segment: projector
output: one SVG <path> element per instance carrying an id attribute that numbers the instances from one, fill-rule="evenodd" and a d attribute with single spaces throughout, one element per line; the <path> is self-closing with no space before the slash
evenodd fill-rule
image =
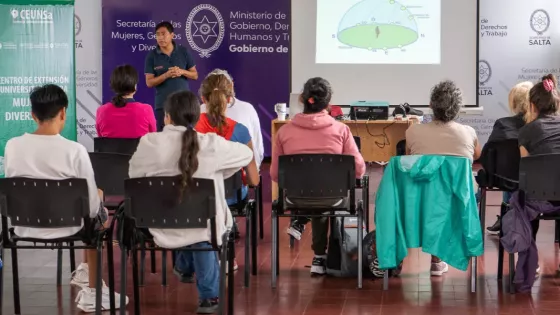
<path id="1" fill-rule="evenodd" d="M 359 101 L 351 104 L 350 111 L 350 120 L 388 120 L 389 114 L 389 102 L 369 101 Z"/>

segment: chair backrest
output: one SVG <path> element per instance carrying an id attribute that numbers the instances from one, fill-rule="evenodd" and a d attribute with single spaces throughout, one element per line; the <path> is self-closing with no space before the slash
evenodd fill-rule
<path id="1" fill-rule="evenodd" d="M 358 136 L 353 136 L 355 142 L 359 151 L 360 153 L 361 151 L 361 138 Z"/>
<path id="2" fill-rule="evenodd" d="M 111 153 L 117 153 L 130 155 L 134 154 L 139 144 L 140 138 L 104 138 L 94 138 L 94 152 Z"/>
<path id="3" fill-rule="evenodd" d="M 36 228 L 53 228 L 78 227 L 82 225 L 82 219 L 88 220 L 90 212 L 89 205 L 88 186 L 86 180 L 77 178 L 61 180 L 50 180 L 27 178 L 16 178 L 0 178 L 0 210 L 3 217 L 10 217 L 12 226 L 18 226 Z"/>
<path id="4" fill-rule="evenodd" d="M 136 220 L 136 227 L 164 229 L 179 229 L 206 228 L 209 220 L 215 223 L 216 209 L 214 180 L 194 178 L 192 183 L 179 201 L 179 193 L 181 185 L 181 176 L 173 177 L 151 177 L 127 179 L 125 183 L 125 213 Z"/>
<path id="5" fill-rule="evenodd" d="M 94 152 L 89 154 L 94 171 L 97 187 L 102 190 L 106 196 L 124 196 L 124 180 L 129 178 L 128 171 L 129 173 L 129 163 L 131 156 L 129 155 L 113 153 L 98 153 Z"/>
<path id="6" fill-rule="evenodd" d="M 287 197 L 321 198 L 342 197 L 347 197 L 349 191 L 353 194 L 356 182 L 355 177 L 355 161 L 353 156 L 328 154 L 299 154 L 297 155 L 284 155 L 279 157 L 278 182 L 279 189 L 285 191 Z"/>
<path id="7" fill-rule="evenodd" d="M 520 154 L 519 147 L 517 138 L 507 140 L 496 142 L 491 142 L 486 144 L 487 148 L 484 148 L 488 151 L 487 165 L 483 165 L 488 177 L 487 179 L 490 187 L 500 186 L 502 180 L 509 181 L 517 181 L 519 178 Z"/>
<path id="8" fill-rule="evenodd" d="M 560 154 L 548 154 L 546 155 L 538 155 L 521 158 L 519 172 L 519 189 L 525 192 L 525 198 L 530 199 L 553 201 L 560 201 Z"/>
<path id="9" fill-rule="evenodd" d="M 237 198 L 239 202 L 241 198 L 242 197 L 241 192 L 243 185 L 242 175 L 242 171 L 240 171 L 235 174 L 229 178 L 224 181 L 225 195 L 226 199 L 235 198 Z"/>

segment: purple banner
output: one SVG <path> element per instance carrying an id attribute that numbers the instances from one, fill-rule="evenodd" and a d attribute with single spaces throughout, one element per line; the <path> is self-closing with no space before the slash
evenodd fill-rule
<path id="1" fill-rule="evenodd" d="M 277 0 L 273 1 L 251 0 L 236 1 L 226 0 L 209 0 L 202 4 L 198 1 L 190 0 L 136 0 L 132 1 L 114 0 L 103 0 L 103 42 L 103 100 L 111 100 L 112 94 L 109 84 L 110 74 L 115 67 L 122 64 L 131 64 L 137 69 L 141 77 L 135 100 L 154 105 L 155 90 L 146 88 L 143 74 L 145 57 L 156 45 L 154 25 L 164 20 L 172 22 L 175 29 L 175 41 L 189 49 L 195 61 L 199 74 L 199 80 L 190 82 L 190 91 L 197 92 L 201 82 L 206 75 L 215 68 L 225 69 L 233 76 L 237 97 L 254 105 L 260 118 L 265 149 L 265 156 L 270 156 L 270 132 L 271 120 L 275 117 L 274 104 L 280 102 L 288 103 L 290 90 L 289 83 L 290 68 L 289 55 L 290 0 Z"/>

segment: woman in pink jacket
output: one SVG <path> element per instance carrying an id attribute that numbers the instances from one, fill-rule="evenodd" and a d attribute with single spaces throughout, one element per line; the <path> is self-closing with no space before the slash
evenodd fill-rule
<path id="1" fill-rule="evenodd" d="M 300 99 L 304 106 L 303 114 L 298 114 L 293 117 L 290 123 L 281 128 L 277 133 L 270 171 L 272 180 L 278 182 L 278 156 L 282 155 L 303 154 L 336 154 L 351 155 L 355 157 L 356 171 L 356 178 L 361 178 L 365 172 L 365 164 L 352 135 L 349 127 L 330 116 L 327 111 L 332 95 L 332 90 L 329 82 L 322 78 L 311 78 L 305 84 Z M 324 275 L 326 271 L 326 252 L 328 240 L 328 218 L 312 218 L 312 246 L 315 256 L 312 263 L 311 275 Z M 299 240 L 307 222 L 309 222 L 308 218 L 299 217 L 288 229 L 287 233 Z M 340 199 L 337 203 L 344 202 Z"/>

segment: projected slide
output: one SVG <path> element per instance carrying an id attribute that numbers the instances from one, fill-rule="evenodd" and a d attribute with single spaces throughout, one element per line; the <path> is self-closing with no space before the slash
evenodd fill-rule
<path id="1" fill-rule="evenodd" d="M 391 64 L 439 64 L 441 55 L 440 47 L 441 27 L 440 18 L 441 7 L 440 0 L 317 0 L 316 63 Z"/>

